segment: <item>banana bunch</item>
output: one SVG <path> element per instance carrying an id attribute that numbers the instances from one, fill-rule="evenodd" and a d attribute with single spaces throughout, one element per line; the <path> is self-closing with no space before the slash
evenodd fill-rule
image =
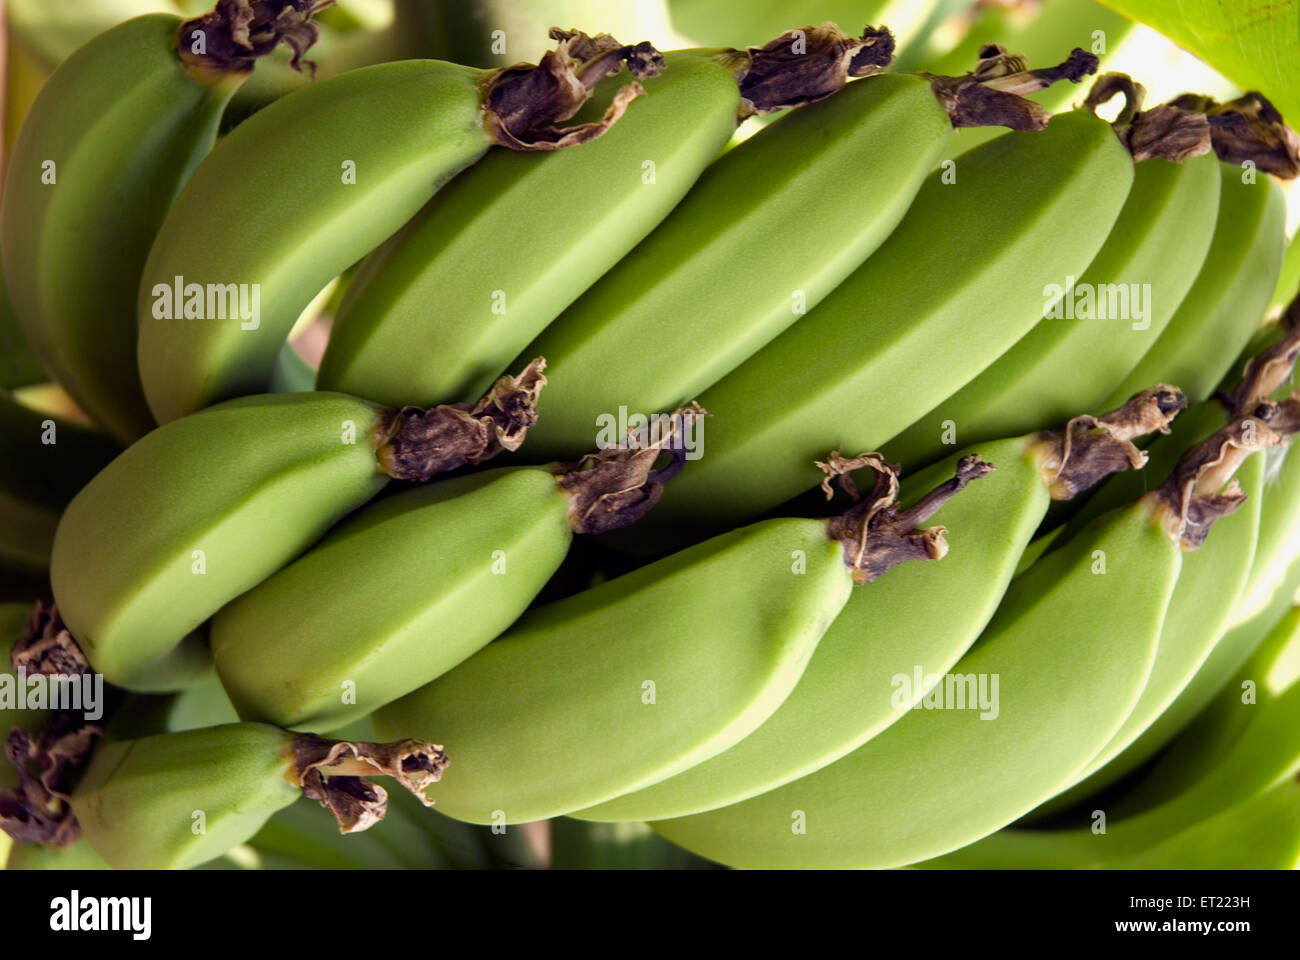
<path id="1" fill-rule="evenodd" d="M 237 0 L 191 20 L 165 13 L 136 17 L 98 35 L 55 69 L 32 105 L 9 160 L 3 214 L 4 269 L 16 315 L 47 368 L 91 416 L 124 441 L 132 441 L 153 427 L 134 361 L 136 334 L 134 311 L 138 279 L 164 214 L 192 171 L 213 146 L 224 109 L 257 60 L 284 42 L 294 48 L 296 61 L 314 40 L 313 0 L 292 0 L 268 15 L 269 6 Z"/>
<path id="2" fill-rule="evenodd" d="M 1284 405 L 1265 403 L 1187 451 L 1161 487 L 1097 519 L 1059 548 L 1043 556 L 1012 582 L 985 631 L 945 680 L 941 696 L 947 700 L 963 688 L 967 709 L 944 709 L 907 716 L 837 762 L 778 789 L 718 810 L 655 822 L 655 829 L 668 839 L 706 857 L 734 866 L 894 867 L 914 863 L 963 847 L 1019 818 L 1068 785 L 1116 735 L 1141 698 L 1156 659 L 1161 633 L 1186 553 L 1198 548 L 1217 519 L 1229 521 L 1246 496 L 1230 477 L 1251 452 L 1280 444 L 1300 427 L 1300 400 Z M 1233 602 L 1221 592 L 1192 597 L 1203 616 Z"/>
<path id="3" fill-rule="evenodd" d="M 640 444 L 632 437 L 622 446 L 598 451 L 575 464 L 495 469 L 407 491 L 359 513 L 291 565 L 225 606 L 212 621 L 211 643 L 216 669 L 242 717 L 294 728 L 328 730 L 363 717 L 445 673 L 489 643 L 519 617 L 562 564 L 574 534 L 598 533 L 620 528 L 641 518 L 661 496 L 665 473 L 652 470 L 654 463 L 704 411 L 694 408 L 675 412 L 670 428 Z M 419 581 L 396 591 L 405 570 L 420 569 Z"/>
<path id="4" fill-rule="evenodd" d="M 144 691 L 178 689 L 211 670 L 211 655 L 197 629 L 230 600 L 261 582 L 321 537 L 336 522 L 377 495 L 391 479 L 422 480 L 518 447 L 535 417 L 536 398 L 546 381 L 539 360 L 517 377 L 504 377 L 476 404 L 394 410 L 345 395 L 321 392 L 268 394 L 239 398 L 170 423 L 137 441 L 95 476 L 67 505 L 55 534 L 50 575 L 58 611 L 95 669 L 118 686 Z"/>
<path id="5" fill-rule="evenodd" d="M 1296 670 L 1300 639 L 1300 608 L 1291 608 L 1276 625 L 1250 660 L 1217 694 L 1205 710 L 1137 784 L 1108 804 L 1086 812 L 1075 820 L 1088 825 L 1056 829 L 1004 830 L 975 844 L 917 866 L 950 869 L 1024 868 L 1221 869 L 1296 869 L 1300 862 L 1300 743 L 1300 690 Z"/>
<path id="6" fill-rule="evenodd" d="M 446 729 L 464 773 L 441 783 L 437 798 L 441 812 L 475 824 L 521 823 L 571 813 L 672 777 L 736 745 L 775 712 L 800 681 L 824 633 L 845 605 L 856 583 L 869 592 L 877 579 L 907 559 L 935 560 L 948 552 L 943 527 L 917 529 L 956 493 L 994 469 L 976 455 L 958 461 L 952 476 L 905 509 L 899 509 L 897 469 L 872 453 L 851 459 L 833 455 L 821 468 L 855 494 L 849 474 L 867 466 L 877 474 L 873 490 L 831 520 L 776 518 L 734 530 L 526 615 L 496 641 L 445 675 L 373 714 L 377 731 Z M 696 638 L 700 622 L 711 623 L 707 644 Z"/>
<path id="7" fill-rule="evenodd" d="M 295 321 L 322 288 L 399 229 L 454 175 L 476 163 L 494 143 L 519 151 L 557 150 L 594 140 L 612 126 L 644 88 L 634 81 L 620 89 L 600 119 L 560 128 L 551 122 L 571 119 L 601 80 L 620 71 L 624 63 L 636 78 L 657 75 L 664 57 L 647 43 L 626 47 L 605 33 L 597 37 L 556 30 L 557 46 L 538 63 L 484 70 L 438 61 L 409 59 L 346 72 L 286 95 L 238 126 L 200 163 L 167 213 L 138 279 L 138 365 L 149 410 L 163 424 L 220 400 L 265 390 L 279 351 Z M 213 224 L 222 224 L 214 243 Z"/>
<path id="8" fill-rule="evenodd" d="M 983 216 L 988 210 L 953 211 L 951 202 L 969 196 L 965 188 L 939 187 L 944 197 L 930 197 L 930 174 L 957 127 L 993 123 L 1024 131 L 1026 140 L 1074 144 L 1058 120 L 1046 131 L 1046 113 L 1018 95 L 1064 79 L 1077 81 L 1095 68 L 1095 60 L 1079 50 L 1060 66 L 1031 71 L 999 49 L 961 78 L 890 74 L 853 83 L 833 97 L 799 110 L 726 154 L 708 170 L 670 218 L 543 332 L 524 352 L 547 357 L 556 379 L 529 449 L 547 456 L 568 456 L 588 446 L 600 413 L 622 407 L 647 413 L 675 407 L 737 370 L 762 370 L 768 353 L 803 329 L 827 343 L 817 318 L 836 315 L 860 275 L 896 269 L 890 253 L 914 229 L 931 235 L 940 206 L 947 236 L 958 237 L 964 217 Z M 795 473 L 836 442 L 873 450 L 877 442 L 835 435 L 795 450 L 772 446 L 774 458 Z M 1101 164 L 1097 184 L 1095 222 L 1112 217 L 1105 203 L 1127 188 L 1129 175 Z M 693 475 L 713 475 L 737 416 L 717 416 L 710 453 Z M 865 362 L 866 350 L 841 343 L 847 355 Z M 828 423 L 843 423 L 843 412 L 827 410 Z M 770 379 L 771 389 L 786 393 L 786 382 Z M 746 520 L 731 504 L 726 520 Z M 1116 143 L 1102 144 L 1101 150 L 1120 155 Z M 779 485 L 782 479 L 765 473 L 764 482 Z M 1055 199 L 1065 190 L 1043 187 Z M 889 290 L 877 289 L 872 296 L 889 298 Z"/>
<path id="9" fill-rule="evenodd" d="M 1300 140 L 1262 94 L 1165 96 L 1162 76 L 1095 75 L 1131 27 L 1090 0 L 842 4 L 659 0 L 612 13 L 589 1 L 397 1 L 187 0 L 122 20 L 137 0 L 49 14 L 25 0 L 13 10 L 27 81 L 5 95 L 19 113 L 0 214 L 0 600 L 0 683 L 0 858 L 10 869 L 434 869 L 545 865 L 564 866 L 940 868 L 1294 866 L 1300 861 L 1300 613 L 1300 391 L 1300 303 L 1282 181 L 1300 175 Z M 96 712 L 10 701 L 16 689 L 58 675 L 103 689 Z"/>
<path id="10" fill-rule="evenodd" d="M 648 95 L 633 103 L 614 129 L 586 148 L 532 158 L 498 151 L 459 176 L 393 239 L 365 260 L 339 311 L 317 384 L 387 403 L 435 402 L 475 395 L 563 311 L 647 236 L 656 250 L 676 250 L 690 234 L 720 234 L 718 256 L 731 256 L 742 232 L 759 237 L 789 212 L 777 199 L 789 190 L 795 159 L 808 160 L 779 142 L 738 164 L 733 159 L 710 166 L 741 117 L 828 96 L 852 77 L 880 71 L 893 57 L 893 38 L 885 31 L 866 30 L 858 40 L 828 26 L 811 34 L 809 52 L 795 61 L 783 53 L 793 41 L 788 33 L 748 53 L 687 50 L 668 52 L 663 76 L 644 83 Z M 823 116 L 821 130 L 843 129 L 814 167 L 829 189 L 850 162 L 873 164 L 872 141 L 892 122 L 899 133 L 910 102 L 892 108 L 858 107 L 858 118 Z M 874 229 L 870 218 L 841 216 L 842 228 L 831 229 L 816 209 L 805 211 L 809 263 L 840 247 L 846 262 L 871 251 L 871 236 L 887 232 L 909 197 L 905 186 Z M 894 148 L 898 161 L 923 169 L 931 160 L 922 142 L 938 135 L 939 123 L 916 130 L 915 150 Z M 618 271 L 662 278 L 664 253 L 645 264 L 639 251 Z M 865 177 L 849 196 L 828 191 L 827 206 L 868 198 L 871 180 Z M 579 226 L 566 224 L 557 214 L 572 207 L 574 183 L 583 183 Z M 856 90 L 835 95 L 824 105 L 833 111 L 857 101 Z M 661 299 L 641 306 L 642 318 L 666 303 Z M 754 173 L 763 168 L 766 186 L 755 194 Z M 879 174 L 907 173 L 888 166 Z M 565 377 L 585 376 L 580 366 Z M 512 253 L 501 257 L 507 237 Z M 819 194 L 821 182 L 806 185 Z"/>

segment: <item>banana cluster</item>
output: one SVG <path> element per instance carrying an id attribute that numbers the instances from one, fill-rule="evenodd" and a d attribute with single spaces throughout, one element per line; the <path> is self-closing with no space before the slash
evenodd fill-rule
<path id="1" fill-rule="evenodd" d="M 31 55 L 48 66 L 7 158 L 0 303 L 0 641 L 1 824 L 10 868 L 449 868 L 542 863 L 514 826 L 548 820 L 573 844 L 629 829 L 727 866 L 768 868 L 1295 867 L 1298 861 L 1300 498 L 1300 398 L 1289 386 L 1300 349 L 1300 299 L 1284 266 L 1286 209 L 1278 180 L 1300 175 L 1300 141 L 1261 93 L 1222 103 L 1198 93 L 1154 105 L 1130 76 L 1100 72 L 1077 107 L 1077 86 L 1101 70 L 1085 27 L 1099 17 L 1118 43 L 1128 24 L 1085 0 L 1055 0 L 1031 23 L 995 4 L 965 24 L 969 39 L 939 56 L 941 2 L 864 5 L 897 28 L 787 27 L 785 5 L 675 0 L 672 20 L 647 16 L 648 40 L 553 27 L 548 38 L 493 0 L 482 7 L 511 26 L 492 35 L 399 1 L 390 20 L 309 0 L 226 0 L 190 18 L 152 11 L 81 38 L 65 23 Z M 569 4 L 599 27 L 604 4 Z"/>

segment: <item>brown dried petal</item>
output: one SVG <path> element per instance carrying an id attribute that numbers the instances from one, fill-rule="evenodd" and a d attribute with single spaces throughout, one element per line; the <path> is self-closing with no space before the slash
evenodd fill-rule
<path id="1" fill-rule="evenodd" d="M 1011 54 L 998 44 L 990 44 L 981 49 L 979 62 L 971 73 L 961 77 L 929 76 L 932 90 L 941 106 L 949 113 L 953 127 L 1002 126 L 1021 131 L 1041 130 L 1048 124 L 1049 115 L 1042 106 L 1024 97 L 1029 94 L 1045 88 L 1062 79 L 1077 83 L 1084 76 L 1096 72 L 1098 58 L 1076 47 L 1064 62 L 1054 67 L 1029 70 L 1023 57 Z"/>
<path id="2" fill-rule="evenodd" d="M 544 359 L 538 357 L 516 377 L 502 376 L 477 404 L 446 404 L 431 408 L 409 406 L 388 413 L 377 429 L 376 452 L 381 470 L 394 479 L 422 481 L 463 466 L 481 463 L 505 451 L 516 451 L 523 443 L 528 428 L 537 422 L 537 399 L 547 381 L 542 372 L 546 365 Z"/>
<path id="3" fill-rule="evenodd" d="M 37 601 L 24 635 L 15 642 L 9 654 L 14 671 L 23 670 L 29 675 L 68 676 L 83 674 L 89 670 L 89 664 L 83 652 L 71 635 L 54 605 Z"/>
<path id="4" fill-rule="evenodd" d="M 335 5 L 335 0 L 219 0 L 215 8 L 199 17 L 185 21 L 178 30 L 178 54 L 189 65 L 222 73 L 244 73 L 252 70 L 256 60 L 269 54 L 282 42 L 294 52 L 290 64 L 297 71 L 307 62 L 314 76 L 316 64 L 303 60 L 303 54 L 317 42 L 320 33 L 311 18 L 321 10 Z M 201 54 L 193 51 L 195 31 L 202 33 L 205 49 Z"/>
<path id="5" fill-rule="evenodd" d="M 589 454 L 576 463 L 557 467 L 563 471 L 557 481 L 571 499 L 568 514 L 570 526 L 576 533 L 595 534 L 616 530 L 636 522 L 659 501 L 664 485 L 684 467 L 685 451 L 674 441 L 692 419 L 709 415 L 702 407 L 694 402 L 668 415 L 656 418 L 642 430 L 629 431 L 629 438 L 621 445 Z M 653 465 L 665 452 L 674 459 L 664 470 L 654 471 Z"/>
<path id="6" fill-rule="evenodd" d="M 311 734 L 297 734 L 294 739 L 293 754 L 298 781 L 305 795 L 317 800 L 333 814 L 342 833 L 361 832 L 384 818 L 387 805 L 387 791 L 365 778 L 373 776 L 391 776 L 428 806 L 434 805 L 424 792 L 428 786 L 438 781 L 449 761 L 441 746 L 422 741 L 408 740 L 385 744 L 328 740 Z"/>
<path id="7" fill-rule="evenodd" d="M 872 582 L 899 564 L 913 559 L 930 560 L 942 558 L 946 553 L 945 528 L 917 529 L 952 497 L 972 481 L 992 473 L 995 467 L 975 455 L 963 457 L 958 463 L 954 477 L 927 493 L 911 508 L 900 512 L 897 506 L 898 490 L 897 467 L 887 462 L 878 454 L 865 454 L 852 459 L 833 452 L 827 463 L 817 462 L 827 475 L 821 486 L 830 494 L 830 480 L 837 479 L 853 496 L 857 489 L 845 478 L 851 470 L 867 465 L 877 473 L 872 495 L 858 501 L 844 513 L 828 522 L 828 536 L 843 543 L 846 566 L 850 567 L 855 583 Z"/>
<path id="8" fill-rule="evenodd" d="M 806 26 L 790 30 L 761 47 L 750 47 L 742 52 L 728 53 L 724 61 L 732 70 L 740 84 L 741 102 L 739 119 L 814 102 L 829 97 L 841 89 L 850 77 L 862 77 L 882 71 L 893 61 L 895 42 L 889 29 L 866 26 L 858 39 L 844 33 L 835 23 L 828 21 L 816 26 Z"/>
<path id="9" fill-rule="evenodd" d="M 489 72 L 484 80 L 483 127 L 494 143 L 521 151 L 562 149 L 598 138 L 621 117 L 630 102 L 645 91 L 638 83 L 631 83 L 619 90 L 600 121 L 561 128 L 553 124 L 574 117 L 601 79 L 618 73 L 625 63 L 635 77 L 654 77 L 663 68 L 663 57 L 649 42 L 623 46 L 606 34 L 591 37 L 580 32 L 552 29 L 551 36 L 558 41 L 556 49 L 545 53 L 537 65 L 522 63 Z"/>
<path id="10" fill-rule="evenodd" d="M 1145 467 L 1147 455 L 1132 443 L 1133 439 L 1155 432 L 1168 434 L 1170 422 L 1187 406 L 1187 399 L 1177 387 L 1159 385 L 1134 395 L 1121 407 L 1100 417 L 1084 415 L 1073 418 L 1060 431 L 1042 431 L 1034 435 L 1031 445 L 1038 458 L 1041 476 L 1053 500 L 1069 500 L 1114 472 Z"/>
<path id="11" fill-rule="evenodd" d="M 98 726 L 86 725 L 70 732 L 33 734 L 21 729 L 11 730 L 5 745 L 5 756 L 18 772 L 19 786 L 12 790 L 0 791 L 0 827 L 16 841 L 56 847 L 66 846 L 80 838 L 80 828 L 69 802 L 71 788 L 79 771 L 89 757 L 93 740 L 103 732 Z"/>

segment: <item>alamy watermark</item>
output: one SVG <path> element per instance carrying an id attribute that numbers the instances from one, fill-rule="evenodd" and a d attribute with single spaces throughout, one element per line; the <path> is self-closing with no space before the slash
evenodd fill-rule
<path id="1" fill-rule="evenodd" d="M 58 674 L 28 673 L 25 667 L 20 667 L 13 673 L 0 673 L 0 710 L 55 710 L 82 714 L 87 722 L 98 721 L 103 715 L 103 674 Z"/>
<path id="2" fill-rule="evenodd" d="M 260 328 L 260 283 L 201 284 L 184 282 L 183 276 L 176 276 L 172 284 L 160 283 L 153 285 L 151 292 L 154 299 L 152 314 L 155 319 L 165 320 L 182 319 L 197 319 L 216 320 L 239 319 L 241 330 L 251 331 Z"/>
<path id="3" fill-rule="evenodd" d="M 895 688 L 890 700 L 896 710 L 923 709 L 980 710 L 980 719 L 995 720 L 999 714 L 999 674 L 925 674 L 922 667 L 917 664 L 910 675 L 902 673 L 895 674 L 891 680 L 891 687 Z M 919 695 L 922 690 L 926 691 L 923 697 Z"/>
<path id="4" fill-rule="evenodd" d="M 1046 285 L 1043 290 L 1047 305 L 1043 315 L 1044 319 L 1062 319 L 1101 320 L 1114 319 L 1131 321 L 1131 328 L 1138 331 L 1150 329 L 1151 323 L 1151 310 L 1152 296 L 1150 283 L 1114 284 L 1077 284 L 1074 276 L 1067 276 L 1065 286 L 1053 283 Z"/>

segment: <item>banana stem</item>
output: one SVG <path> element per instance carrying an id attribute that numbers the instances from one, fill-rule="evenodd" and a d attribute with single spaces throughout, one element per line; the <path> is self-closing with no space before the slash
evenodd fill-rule
<path id="1" fill-rule="evenodd" d="M 698 403 L 692 403 L 665 416 L 657 416 L 643 426 L 629 429 L 627 438 L 621 445 L 586 455 L 575 464 L 555 465 L 554 469 L 561 474 L 557 482 L 570 498 L 568 515 L 571 528 L 577 533 L 590 534 L 602 533 L 626 527 L 643 517 L 660 499 L 665 484 L 679 473 L 684 466 L 688 448 L 685 442 L 679 442 L 697 418 L 710 416 Z M 673 459 L 665 469 L 655 470 L 654 464 L 665 453 Z"/>
<path id="2" fill-rule="evenodd" d="M 1123 406 L 1100 417 L 1082 415 L 1072 418 L 1060 431 L 1041 431 L 1030 440 L 1030 449 L 1037 458 L 1041 477 L 1053 500 L 1069 500 L 1110 474 L 1127 469 L 1139 469 L 1146 465 L 1147 454 L 1134 445 L 1133 439 L 1155 432 L 1170 433 L 1169 423 L 1187 406 L 1187 399 L 1177 387 L 1160 385 L 1135 394 Z"/>
<path id="3" fill-rule="evenodd" d="M 211 11 L 182 23 L 177 34 L 178 54 L 181 60 L 198 74 L 207 77 L 246 74 L 253 70 L 256 60 L 271 53 L 283 42 L 293 53 L 289 66 L 300 71 L 305 61 L 314 76 L 316 68 L 315 62 L 303 60 L 303 56 L 318 40 L 320 31 L 312 19 L 315 14 L 335 4 L 336 0 L 220 0 Z"/>
<path id="4" fill-rule="evenodd" d="M 897 510 L 899 487 L 899 467 L 888 462 L 877 452 L 849 458 L 833 451 L 826 462 L 816 462 L 826 475 L 821 485 L 828 498 L 833 495 L 831 480 L 837 480 L 843 490 L 857 502 L 846 511 L 828 522 L 828 535 L 843 544 L 845 561 L 856 583 L 872 582 L 899 564 L 913 559 L 928 560 L 941 559 L 946 553 L 945 527 L 917 528 L 931 517 L 952 497 L 973 480 L 986 476 L 997 468 L 975 455 L 964 456 L 957 464 L 954 477 L 930 491 L 908 510 Z M 875 473 L 874 488 L 869 496 L 860 498 L 850 475 L 854 470 L 869 466 Z"/>
<path id="5" fill-rule="evenodd" d="M 976 69 L 962 77 L 937 76 L 926 73 L 920 74 L 929 78 L 935 97 L 948 114 L 954 127 L 1001 126 L 1020 131 L 1036 131 L 1046 127 L 1050 118 L 1047 110 L 1025 96 L 1048 87 L 1061 80 L 1079 83 L 1084 76 L 1094 74 L 1099 66 L 1098 57 L 1076 47 L 1060 65 L 1030 71 L 1023 57 L 1009 53 L 999 44 L 989 44 L 981 48 Z"/>
<path id="6" fill-rule="evenodd" d="M 476 404 L 445 404 L 430 408 L 410 406 L 388 411 L 375 429 L 373 440 L 381 472 L 395 479 L 421 481 L 463 466 L 481 463 L 504 451 L 514 451 L 520 447 L 528 430 L 537 420 L 537 399 L 547 381 L 542 372 L 546 365 L 544 358 L 536 358 L 516 377 L 502 376 Z"/>
<path id="7" fill-rule="evenodd" d="M 1240 414 L 1262 401 L 1267 399 L 1291 377 L 1300 354 L 1300 296 L 1297 296 L 1288 307 L 1280 322 L 1284 332 L 1280 340 L 1263 350 L 1248 361 L 1242 380 L 1236 390 L 1218 397 L 1230 413 Z"/>
<path id="8" fill-rule="evenodd" d="M 390 743 L 332 741 L 310 734 L 293 734 L 291 743 L 289 779 L 303 789 L 304 795 L 317 800 L 334 815 L 341 833 L 360 832 L 383 819 L 387 808 L 387 793 L 366 778 L 376 776 L 390 776 L 416 796 L 426 807 L 434 804 L 423 792 L 429 785 L 439 780 L 449 761 L 441 746 L 419 740 L 406 740 Z"/>
<path id="9" fill-rule="evenodd" d="M 1202 545 L 1215 521 L 1234 512 L 1247 498 L 1232 476 L 1249 455 L 1267 447 L 1285 445 L 1291 436 L 1300 431 L 1300 395 L 1279 403 L 1263 401 L 1185 453 L 1162 486 L 1149 495 L 1154 516 L 1185 552 L 1194 551 Z"/>

